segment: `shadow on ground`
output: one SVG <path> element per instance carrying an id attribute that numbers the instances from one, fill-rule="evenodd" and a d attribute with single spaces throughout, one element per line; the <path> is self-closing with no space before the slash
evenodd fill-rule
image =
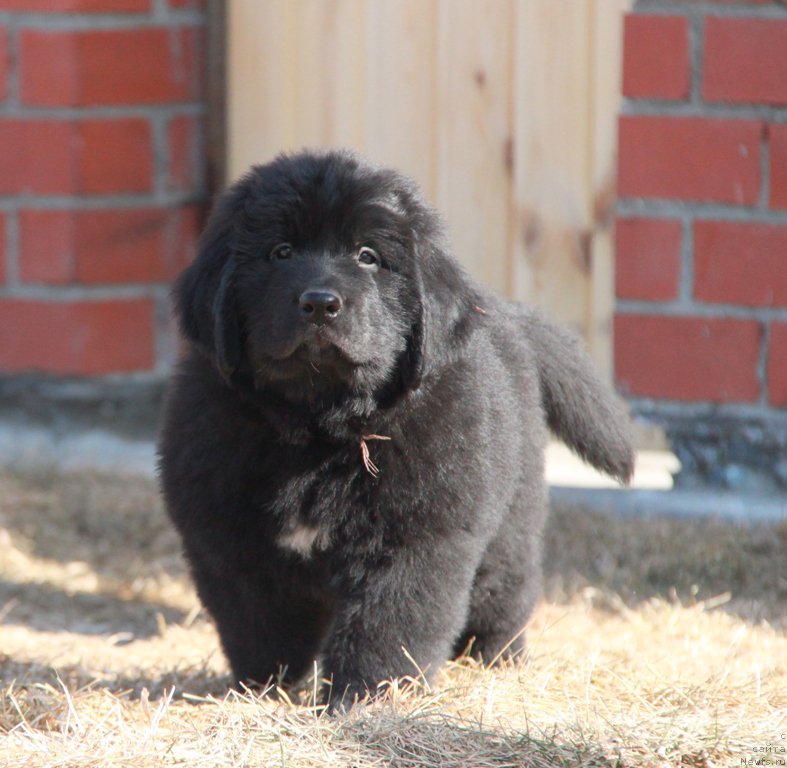
<path id="1" fill-rule="evenodd" d="M 179 553 L 179 542 L 165 515 L 155 482 L 149 480 L 81 475 L 32 477 L 0 474 L 0 580 L 0 621 L 28 621 L 32 627 L 49 628 L 59 614 L 75 632 L 125 632 L 133 625 L 139 635 L 154 633 L 157 613 L 170 622 L 178 622 L 183 614 L 161 602 L 135 597 L 140 591 L 131 590 L 131 599 L 118 599 L 107 594 L 76 595 L 66 567 L 59 582 L 48 579 L 45 586 L 36 571 L 43 564 L 80 564 L 101 579 L 129 584 L 161 577 L 189 585 L 185 565 Z M 722 609 L 755 624 L 762 621 L 787 628 L 787 572 L 783 561 L 787 545 L 787 525 L 739 527 L 712 520 L 693 521 L 684 519 L 622 520 L 598 513 L 558 506 L 553 510 L 545 539 L 545 598 L 560 603 L 593 589 L 595 604 L 619 605 L 621 600 L 631 608 L 656 596 L 689 604 L 730 593 Z M 20 555 L 22 572 L 8 573 L 4 550 Z M 3 608 L 16 599 L 17 607 Z"/>
<path id="2" fill-rule="evenodd" d="M 601 750 L 585 743 L 581 746 L 570 744 L 558 738 L 538 737 L 527 734 L 488 730 L 446 717 L 416 716 L 394 717 L 377 712 L 374 717 L 360 718 L 351 722 L 342 729 L 342 736 L 359 744 L 365 757 L 373 764 L 390 765 L 408 768 L 436 764 L 437 754 L 441 768 L 466 768 L 472 766 L 519 768 L 543 768 L 547 766 L 581 766 L 585 768 L 612 768 L 620 763 L 610 761 Z"/>
<path id="3" fill-rule="evenodd" d="M 159 634 L 162 620 L 168 624 L 179 624 L 187 618 L 186 612 L 159 602 L 137 598 L 123 599 L 110 594 L 77 592 L 69 593 L 46 584 L 13 582 L 0 579 L 0 623 L 23 625 L 35 630 L 45 632 L 65 631 L 85 635 L 107 635 L 139 639 L 148 638 Z"/>
<path id="4" fill-rule="evenodd" d="M 13 684 L 13 689 L 39 690 L 41 696 L 46 696 L 48 692 L 59 700 L 64 685 L 69 691 L 105 690 L 117 696 L 124 696 L 134 700 L 142 696 L 151 700 L 156 700 L 172 691 L 172 698 L 179 699 L 184 691 L 197 697 L 213 696 L 223 698 L 231 686 L 232 680 L 228 674 L 217 674 L 200 667 L 175 668 L 160 674 L 135 674 L 100 677 L 78 665 L 63 665 L 56 668 L 36 662 L 23 662 L 0 653 L 0 688 Z M 0 690 L 0 701 L 3 693 L 9 692 Z"/>
<path id="5" fill-rule="evenodd" d="M 558 603 L 588 589 L 595 590 L 598 603 L 611 598 L 614 603 L 621 599 L 629 608 L 656 597 L 688 604 L 716 598 L 722 610 L 755 624 L 765 621 L 777 627 L 787 628 L 787 571 L 784 555 L 787 550 L 787 523 L 741 527 L 715 520 L 656 519 L 646 520 L 637 519 L 623 520 L 604 514 L 566 507 L 555 507 L 552 511 L 545 542 L 545 597 Z"/>

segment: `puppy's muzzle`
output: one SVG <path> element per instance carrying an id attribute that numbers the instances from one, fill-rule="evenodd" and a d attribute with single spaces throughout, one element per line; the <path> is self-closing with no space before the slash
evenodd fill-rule
<path id="1" fill-rule="evenodd" d="M 343 300 L 338 294 L 328 290 L 308 290 L 301 294 L 299 301 L 301 318 L 310 323 L 320 326 L 334 321 L 343 309 Z"/>

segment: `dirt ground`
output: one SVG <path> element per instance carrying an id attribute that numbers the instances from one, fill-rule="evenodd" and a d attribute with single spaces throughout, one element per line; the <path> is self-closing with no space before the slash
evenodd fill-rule
<path id="1" fill-rule="evenodd" d="M 0 474 L 0 766 L 108 765 L 317 765 L 484 766 L 740 765 L 742 759 L 770 758 L 772 765 L 787 765 L 787 525 L 738 528 L 711 521 L 623 521 L 570 509 L 554 509 L 546 543 L 544 598 L 528 629 L 529 651 L 525 661 L 494 671 L 467 662 L 448 666 L 435 690 L 420 696 L 391 691 L 392 708 L 368 708 L 339 725 L 313 713 L 305 693 L 301 703 L 226 695 L 228 675 L 212 626 L 200 608 L 153 482 L 114 477 Z"/>

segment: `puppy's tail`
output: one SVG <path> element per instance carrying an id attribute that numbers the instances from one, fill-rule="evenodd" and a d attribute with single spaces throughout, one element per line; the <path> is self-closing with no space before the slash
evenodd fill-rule
<path id="1" fill-rule="evenodd" d="M 579 338 L 568 330 L 555 326 L 535 311 L 523 311 L 524 329 L 536 355 L 543 403 L 550 430 L 589 463 L 625 484 L 630 480 L 634 466 L 634 453 L 630 432 L 630 420 L 621 402 L 601 381 Z"/>

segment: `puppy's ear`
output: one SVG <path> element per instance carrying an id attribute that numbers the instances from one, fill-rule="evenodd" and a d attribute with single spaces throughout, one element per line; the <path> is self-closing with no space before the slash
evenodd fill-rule
<path id="1" fill-rule="evenodd" d="M 199 349 L 213 360 L 224 378 L 229 379 L 242 361 L 242 330 L 234 299 L 234 284 L 235 262 L 232 256 L 233 244 L 233 214 L 238 203 L 237 195 L 230 192 L 220 198 L 200 239 L 196 258 L 177 280 L 173 291 L 177 316 L 183 335 Z"/>
<path id="2" fill-rule="evenodd" d="M 416 389 L 425 375 L 432 371 L 438 370 L 454 359 L 465 342 L 478 318 L 478 291 L 456 261 L 441 247 L 430 241 L 415 246 L 414 267 L 412 277 L 414 316 L 406 352 L 400 368 L 400 375 L 406 389 Z"/>
<path id="3" fill-rule="evenodd" d="M 424 337 L 425 327 L 423 298 L 423 289 L 420 276 L 420 271 L 416 268 L 412 277 L 412 293 L 411 297 L 412 315 L 412 323 L 407 339 L 407 345 L 399 363 L 399 377 L 401 384 L 401 390 L 405 392 L 415 390 L 420 386 L 426 357 L 424 346 Z"/>

